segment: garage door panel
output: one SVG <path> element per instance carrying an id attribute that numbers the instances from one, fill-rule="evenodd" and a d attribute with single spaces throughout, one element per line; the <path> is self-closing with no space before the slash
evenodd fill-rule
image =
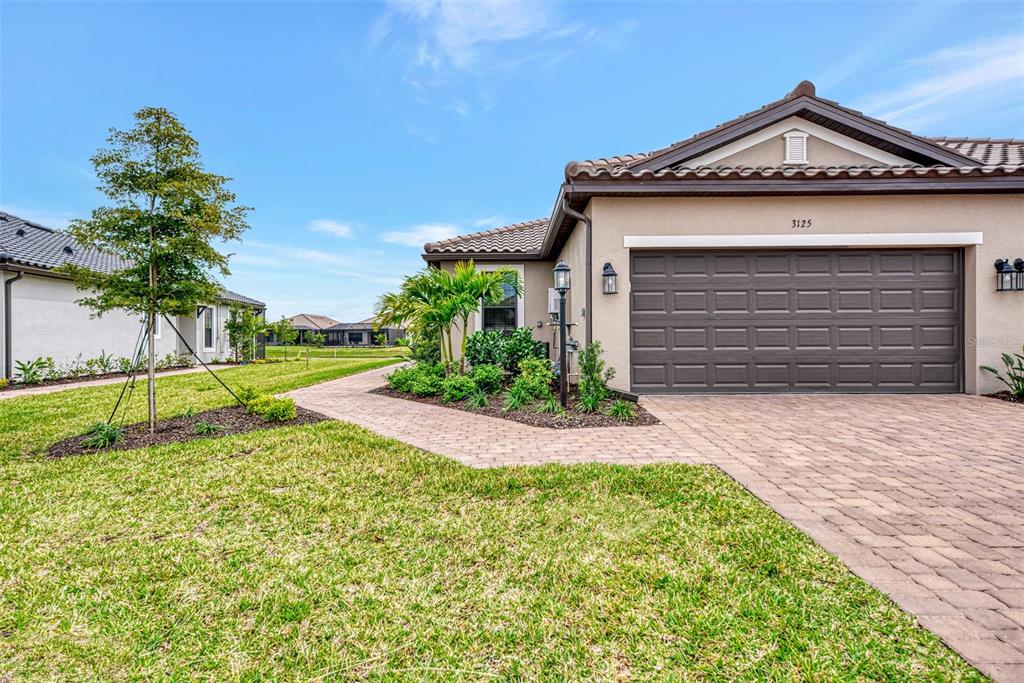
<path id="1" fill-rule="evenodd" d="M 842 250 L 826 251 L 727 253 L 697 252 L 633 255 L 631 273 L 641 270 L 650 275 L 631 280 L 632 386 L 639 392 L 768 391 L 960 391 L 962 373 L 961 257 L 957 250 L 905 251 Z"/>

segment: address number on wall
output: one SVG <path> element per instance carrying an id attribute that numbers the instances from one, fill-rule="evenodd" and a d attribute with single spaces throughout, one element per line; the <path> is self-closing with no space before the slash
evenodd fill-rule
<path id="1" fill-rule="evenodd" d="M 791 224 L 791 228 L 796 229 L 803 229 L 812 227 L 812 219 L 808 218 L 802 219 L 792 219 Z"/>

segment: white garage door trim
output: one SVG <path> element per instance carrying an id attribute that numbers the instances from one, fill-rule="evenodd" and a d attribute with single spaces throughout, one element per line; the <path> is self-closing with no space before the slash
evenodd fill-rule
<path id="1" fill-rule="evenodd" d="M 983 244 L 983 232 L 917 232 L 912 233 L 797 234 L 755 235 L 751 234 L 731 235 L 630 235 L 624 236 L 624 247 L 633 249 L 698 248 L 742 248 L 803 247 L 855 248 L 916 247 L 959 247 Z"/>

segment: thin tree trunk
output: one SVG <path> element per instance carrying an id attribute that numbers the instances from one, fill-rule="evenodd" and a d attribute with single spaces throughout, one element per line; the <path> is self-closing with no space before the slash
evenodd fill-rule
<path id="1" fill-rule="evenodd" d="M 150 257 L 149 270 L 150 304 L 147 311 L 148 370 L 148 388 L 149 428 L 151 433 L 155 433 L 156 425 L 155 361 L 156 354 L 154 325 L 155 319 L 157 276 L 157 270 L 153 252 L 155 240 L 154 228 L 150 225 Z M 151 198 L 151 214 L 155 207 L 155 198 Z"/>
<path id="2" fill-rule="evenodd" d="M 466 353 L 468 334 L 468 323 L 469 315 L 463 315 L 462 320 L 462 335 L 460 343 L 460 374 L 465 374 L 466 370 Z"/>

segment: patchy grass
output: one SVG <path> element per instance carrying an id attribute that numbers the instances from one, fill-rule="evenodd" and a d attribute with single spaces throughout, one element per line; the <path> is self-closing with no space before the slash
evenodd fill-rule
<path id="1" fill-rule="evenodd" d="M 122 383 L 102 386 L 77 388 L 49 394 L 9 398 L 0 401 L 0 459 L 24 454 L 44 452 L 51 443 L 80 433 L 89 426 L 107 419 L 121 390 Z M 395 359 L 362 358 L 341 360 L 312 359 L 308 370 L 305 362 L 269 363 L 219 370 L 215 371 L 234 390 L 243 385 L 250 385 L 265 393 L 278 393 L 394 363 Z M 158 415 L 165 418 L 177 415 L 189 408 L 199 411 L 233 404 L 234 400 L 208 372 L 156 378 Z M 136 386 L 125 424 L 146 420 L 147 415 L 146 400 L 147 381 L 143 378 Z"/>
<path id="2" fill-rule="evenodd" d="M 358 358 L 406 358 L 410 352 L 407 347 L 333 347 L 309 348 L 311 358 L 328 358 L 335 359 Z M 288 359 L 300 358 L 304 360 L 306 356 L 306 347 L 290 346 L 286 348 Z M 279 346 L 266 346 L 266 356 L 272 359 L 285 358 L 285 347 Z"/>
<path id="3" fill-rule="evenodd" d="M 91 454 L 64 459 L 14 458 L 0 463 L 0 680 L 336 680 L 644 680 L 982 680 L 981 676 L 878 593 L 715 468 L 678 465 L 635 468 L 603 465 L 473 470 L 346 424 L 324 423 L 130 451 Z M 5 415 L 6 429 L 43 435 L 70 429 L 74 410 L 61 407 L 60 428 L 25 426 L 25 419 L 48 420 L 47 402 L 32 414 Z M 164 399 L 167 411 L 216 394 L 195 390 L 197 379 L 181 377 Z M 310 377 L 281 377 L 264 382 L 287 387 L 309 382 Z"/>

